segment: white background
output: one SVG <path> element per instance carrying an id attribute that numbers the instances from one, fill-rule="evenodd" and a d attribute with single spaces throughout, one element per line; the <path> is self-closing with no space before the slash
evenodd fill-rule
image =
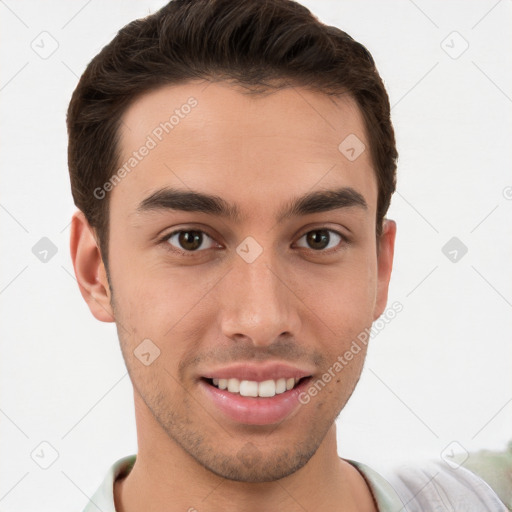
<path id="1" fill-rule="evenodd" d="M 399 152 L 398 188 L 388 216 L 398 222 L 396 257 L 389 302 L 400 301 L 404 309 L 371 343 L 366 365 L 357 390 L 338 420 L 339 454 L 380 468 L 406 458 L 437 457 L 454 439 L 467 450 L 503 449 L 512 436 L 511 336 L 512 278 L 511 195 L 512 87 L 512 4 L 511 0 L 451 1 L 311 1 L 304 2 L 321 20 L 345 30 L 371 50 L 390 96 Z M 137 451 L 131 386 L 122 359 L 114 326 L 97 322 L 87 310 L 74 279 L 68 247 L 70 217 L 74 210 L 67 173 L 65 113 L 72 92 L 87 63 L 123 25 L 164 5 L 162 1 L 60 1 L 46 2 L 5 0 L 0 2 L 1 201 L 0 214 L 2 237 L 0 292 L 1 309 L 0 511 L 81 511 L 114 460 Z M 58 459 L 47 469 L 40 468 L 30 455 L 45 440 L 58 452 Z M 455 235 L 468 247 L 468 253 L 454 264 L 440 250 Z M 48 237 L 59 251 L 46 264 L 37 259 L 31 249 L 42 237 Z M 59 44 L 54 54 L 43 60 L 31 47 L 45 37 L 46 50 L 54 44 L 45 31 Z M 463 37 L 470 46 L 459 58 L 451 58 L 463 48 Z M 44 459 L 51 457 L 51 449 L 43 444 Z"/>

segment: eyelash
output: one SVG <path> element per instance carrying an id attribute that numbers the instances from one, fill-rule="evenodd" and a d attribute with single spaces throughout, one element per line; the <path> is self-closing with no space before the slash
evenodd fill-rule
<path id="1" fill-rule="evenodd" d="M 200 229 L 189 228 L 185 229 L 176 230 L 166 235 L 159 240 L 159 243 L 164 244 L 165 249 L 175 254 L 187 257 L 193 257 L 200 253 L 207 251 L 207 249 L 192 251 L 181 250 L 170 244 L 169 239 L 173 236 L 180 233 L 193 231 L 198 232 L 215 241 L 215 239 L 205 231 Z M 299 240 L 310 233 L 320 231 L 327 231 L 340 237 L 341 240 L 337 246 L 333 248 L 317 250 L 309 248 L 307 251 L 314 254 L 331 254 L 340 250 L 342 245 L 346 245 L 350 244 L 350 239 L 345 235 L 331 228 L 319 227 L 305 232 L 297 239 Z"/>

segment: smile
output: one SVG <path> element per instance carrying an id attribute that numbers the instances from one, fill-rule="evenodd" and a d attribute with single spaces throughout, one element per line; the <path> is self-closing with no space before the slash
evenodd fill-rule
<path id="1" fill-rule="evenodd" d="M 298 398 L 301 392 L 306 388 L 314 373 L 313 368 L 298 368 L 284 363 L 272 362 L 263 364 L 241 363 L 209 371 L 205 371 L 199 380 L 199 388 L 203 395 L 208 408 L 221 419 L 231 421 L 237 424 L 256 425 L 267 425 L 281 423 L 301 407 L 301 403 Z"/>
<path id="2" fill-rule="evenodd" d="M 245 397 L 272 397 L 278 394 L 281 394 L 294 388 L 300 379 L 281 377 L 283 378 L 265 380 L 260 382 L 252 380 L 241 380 L 233 378 L 217 378 L 211 379 L 211 384 L 221 390 L 226 390 L 231 393 L 238 394 Z"/>

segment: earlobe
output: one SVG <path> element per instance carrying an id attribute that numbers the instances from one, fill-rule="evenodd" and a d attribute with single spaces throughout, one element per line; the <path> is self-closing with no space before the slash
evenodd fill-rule
<path id="1" fill-rule="evenodd" d="M 374 322 L 384 311 L 387 303 L 389 284 L 392 270 L 396 232 L 396 223 L 392 220 L 384 219 L 382 233 L 378 241 L 377 270 L 377 290 L 375 307 L 374 312 Z"/>
<path id="2" fill-rule="evenodd" d="M 77 211 L 72 218 L 71 226 L 70 249 L 76 278 L 82 295 L 94 317 L 102 322 L 114 322 L 114 316 L 111 304 L 111 294 L 102 257 L 92 229 L 81 211 Z"/>

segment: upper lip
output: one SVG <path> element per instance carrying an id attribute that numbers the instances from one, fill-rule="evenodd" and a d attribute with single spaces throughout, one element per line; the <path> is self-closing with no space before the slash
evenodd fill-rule
<path id="1" fill-rule="evenodd" d="M 239 363 L 224 367 L 210 370 L 202 374 L 203 378 L 211 379 L 216 378 L 223 379 L 236 378 L 239 380 L 247 380 L 261 382 L 267 380 L 276 380 L 280 378 L 292 378 L 299 379 L 311 376 L 313 372 L 293 366 L 285 363 L 273 362 L 271 363 L 256 364 L 252 363 Z"/>

